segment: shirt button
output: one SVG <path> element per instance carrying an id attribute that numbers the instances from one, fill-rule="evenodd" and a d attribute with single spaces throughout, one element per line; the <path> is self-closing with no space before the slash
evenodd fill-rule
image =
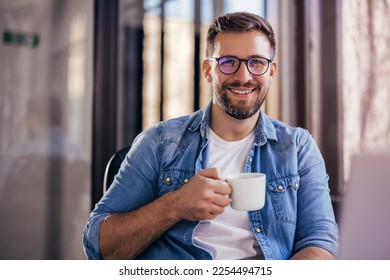
<path id="1" fill-rule="evenodd" d="M 172 180 L 170 179 L 172 178 L 168 177 L 164 180 L 168 183 Z"/>
<path id="2" fill-rule="evenodd" d="M 189 179 L 187 178 L 185 178 L 184 181 L 184 183 L 188 183 Z"/>
<path id="3" fill-rule="evenodd" d="M 283 186 L 280 185 L 277 187 L 279 191 L 283 190 Z"/>
<path id="4" fill-rule="evenodd" d="M 259 228 L 257 228 L 254 230 L 258 233 L 262 232 L 261 231 L 261 229 Z"/>

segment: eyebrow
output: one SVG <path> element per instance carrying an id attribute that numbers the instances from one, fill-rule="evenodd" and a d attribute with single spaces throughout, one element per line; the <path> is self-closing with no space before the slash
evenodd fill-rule
<path id="1" fill-rule="evenodd" d="M 267 56 L 257 55 L 251 55 L 246 58 L 242 58 L 238 56 L 234 55 L 233 55 L 227 54 L 229 55 L 222 55 L 218 57 L 236 57 L 242 59 L 260 58 L 264 58 L 267 59 L 272 60 L 272 58 L 268 58 Z"/>

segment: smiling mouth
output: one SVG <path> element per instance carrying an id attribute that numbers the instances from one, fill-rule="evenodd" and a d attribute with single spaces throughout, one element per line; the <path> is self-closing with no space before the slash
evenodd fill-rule
<path id="1" fill-rule="evenodd" d="M 254 91 L 254 89 L 248 90 L 241 90 L 230 88 L 229 89 L 229 90 L 236 94 L 240 95 L 244 95 L 249 94 Z"/>

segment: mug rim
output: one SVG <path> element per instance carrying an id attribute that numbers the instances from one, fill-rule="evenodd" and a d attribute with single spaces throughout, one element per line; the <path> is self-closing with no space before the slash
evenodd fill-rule
<path id="1" fill-rule="evenodd" d="M 237 179 L 246 179 L 261 178 L 266 176 L 266 174 L 258 172 L 255 172 L 251 173 L 237 173 L 226 176 L 226 180 Z"/>

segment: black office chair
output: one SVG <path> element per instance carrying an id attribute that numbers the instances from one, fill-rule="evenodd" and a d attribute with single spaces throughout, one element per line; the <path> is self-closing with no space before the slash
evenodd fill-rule
<path id="1" fill-rule="evenodd" d="M 128 146 L 123 148 L 118 151 L 111 157 L 106 166 L 104 177 L 103 188 L 103 193 L 105 193 L 108 189 L 113 181 L 115 176 L 118 172 L 120 168 L 121 164 L 125 158 L 125 157 L 131 146 Z"/>

